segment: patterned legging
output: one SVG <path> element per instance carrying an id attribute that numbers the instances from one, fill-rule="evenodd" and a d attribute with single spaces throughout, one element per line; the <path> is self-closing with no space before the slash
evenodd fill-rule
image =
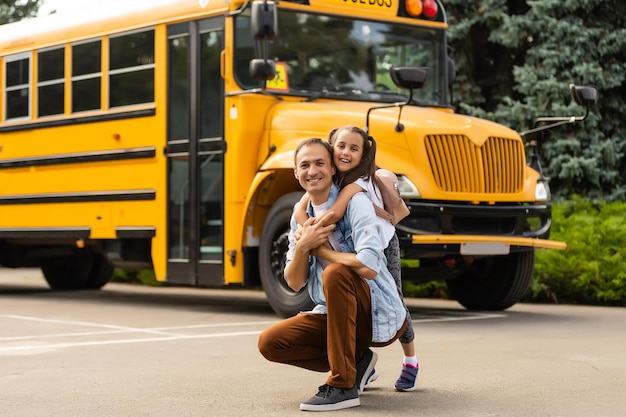
<path id="1" fill-rule="evenodd" d="M 403 294 L 401 278 L 400 251 L 397 234 L 395 233 L 384 252 L 387 262 L 387 267 L 394 279 L 396 283 L 398 291 L 403 300 Z M 407 324 L 406 329 L 399 339 L 401 343 L 411 343 L 414 339 L 414 331 L 411 316 L 406 304 L 404 304 L 407 314 Z"/>

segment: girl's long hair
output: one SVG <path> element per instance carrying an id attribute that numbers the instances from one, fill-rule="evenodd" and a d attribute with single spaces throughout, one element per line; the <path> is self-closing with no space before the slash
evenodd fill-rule
<path id="1" fill-rule="evenodd" d="M 374 139 L 363 130 L 353 125 L 346 125 L 332 130 L 329 134 L 328 141 L 333 149 L 333 163 L 334 161 L 334 145 L 339 134 L 345 130 L 356 133 L 363 138 L 363 152 L 361 160 L 358 166 L 344 173 L 340 173 L 338 169 L 335 174 L 335 182 L 340 189 L 360 178 L 367 180 L 374 178 L 376 167 L 375 161 L 376 151 L 376 143 Z"/>

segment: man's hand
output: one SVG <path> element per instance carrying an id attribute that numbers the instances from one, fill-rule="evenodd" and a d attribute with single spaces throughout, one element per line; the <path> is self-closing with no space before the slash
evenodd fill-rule
<path id="1" fill-rule="evenodd" d="M 308 218 L 309 224 L 324 225 L 328 226 L 332 225 L 327 221 L 334 216 L 334 211 L 328 211 L 318 217 Z M 296 244 L 300 239 L 302 235 L 303 225 L 298 224 L 294 236 Z"/>
<path id="2" fill-rule="evenodd" d="M 296 237 L 296 250 L 298 250 L 309 253 L 314 249 L 328 243 L 328 238 L 334 230 L 335 226 L 334 224 L 324 226 L 324 220 L 330 216 L 332 216 L 332 212 L 327 212 L 323 215 L 316 218 L 309 218 L 303 225 L 298 237 Z"/>
<path id="3" fill-rule="evenodd" d="M 335 228 L 335 224 L 324 225 L 321 219 L 327 217 L 321 215 L 319 219 L 313 218 L 307 219 L 303 224 L 299 233 L 299 237 L 295 237 L 295 250 L 291 262 L 286 265 L 285 270 L 285 276 L 288 286 L 295 291 L 299 291 L 306 283 L 308 279 L 308 258 L 311 254 L 312 250 L 327 243 L 328 238 Z"/>

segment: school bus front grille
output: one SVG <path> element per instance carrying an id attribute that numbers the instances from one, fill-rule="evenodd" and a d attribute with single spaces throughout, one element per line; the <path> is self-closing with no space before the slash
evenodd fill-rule
<path id="1" fill-rule="evenodd" d="M 525 155 L 522 143 L 513 139 L 496 137 L 489 137 L 481 147 L 476 145 L 465 135 L 428 135 L 426 139 L 426 149 L 432 172 L 437 185 L 442 191 L 451 192 L 478 193 L 517 193 L 523 188 L 523 175 L 525 163 Z"/>

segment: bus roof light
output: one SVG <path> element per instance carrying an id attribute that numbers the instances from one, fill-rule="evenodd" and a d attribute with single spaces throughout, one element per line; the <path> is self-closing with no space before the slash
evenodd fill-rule
<path id="1" fill-rule="evenodd" d="M 423 7 L 423 12 L 426 17 L 430 19 L 434 19 L 437 15 L 438 11 L 438 7 L 436 1 L 434 0 L 424 0 Z"/>
<path id="2" fill-rule="evenodd" d="M 423 8 L 422 0 L 406 0 L 405 4 L 405 8 L 408 15 L 413 17 L 417 17 L 421 15 L 422 14 Z"/>

